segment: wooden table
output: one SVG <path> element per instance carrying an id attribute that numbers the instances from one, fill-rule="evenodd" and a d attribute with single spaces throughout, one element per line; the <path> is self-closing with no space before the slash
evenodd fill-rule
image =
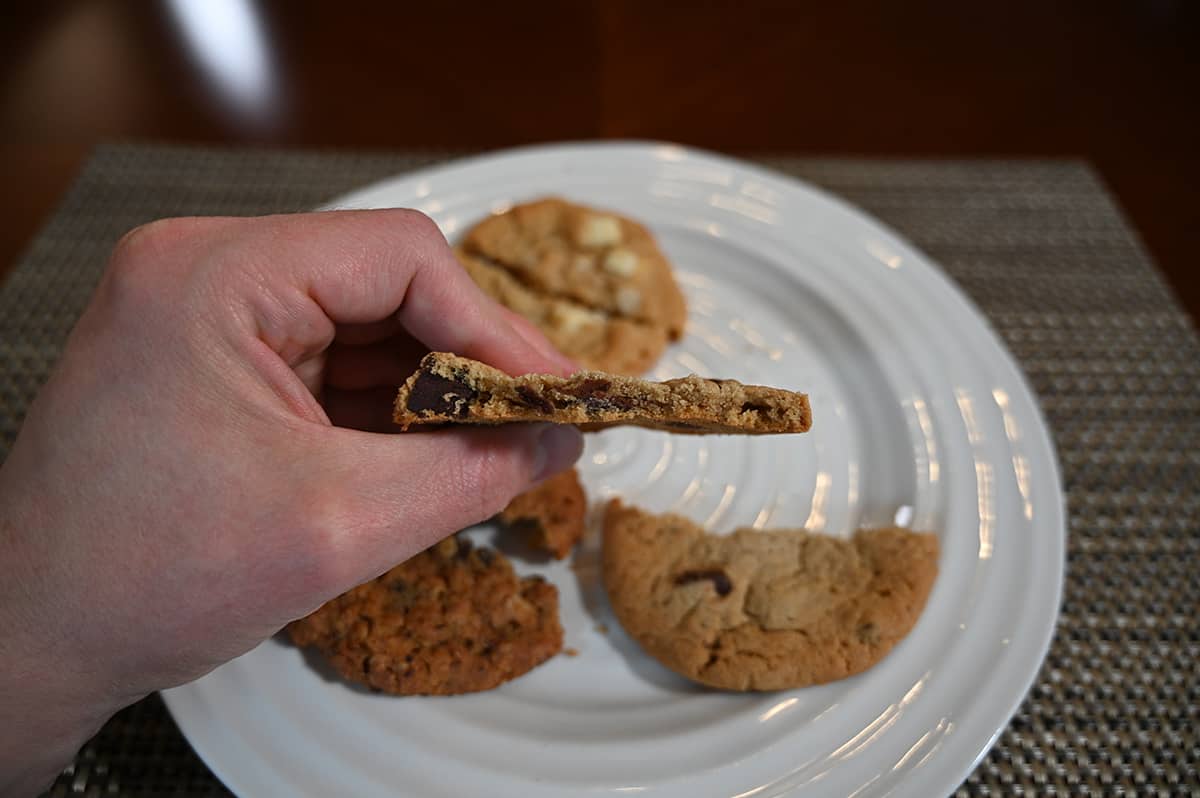
<path id="1" fill-rule="evenodd" d="M 97 141 L 125 138 L 287 147 L 478 149 L 560 139 L 632 137 L 664 139 L 736 153 L 793 153 L 931 157 L 1078 156 L 1094 164 L 1119 197 L 1193 318 L 1200 314 L 1200 207 L 1194 187 L 1200 183 L 1200 5 L 1186 0 L 1048 3 L 1019 0 L 987 6 L 944 0 L 909 3 L 680 3 L 639 0 L 491 3 L 331 3 L 314 0 L 80 0 L 12 5 L 0 30 L 0 168 L 10 186 L 0 200 L 0 274 L 9 269 Z"/>

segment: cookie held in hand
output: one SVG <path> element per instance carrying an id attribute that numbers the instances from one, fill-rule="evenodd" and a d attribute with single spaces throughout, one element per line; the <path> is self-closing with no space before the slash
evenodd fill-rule
<path id="1" fill-rule="evenodd" d="M 436 351 L 423 358 L 419 368 L 400 389 L 394 408 L 394 421 L 406 429 L 413 425 L 436 423 L 494 424 L 516 422 L 545 422 L 576 425 L 586 430 L 625 425 L 689 434 L 766 434 L 807 432 L 811 425 L 811 412 L 807 395 L 781 389 L 692 376 L 659 382 L 599 372 L 582 372 L 567 378 L 548 375 L 511 376 L 483 363 Z"/>
<path id="2" fill-rule="evenodd" d="M 608 505 L 604 525 L 602 574 L 610 602 L 624 629 L 655 659 L 680 675 L 712 687 L 739 691 L 797 688 L 841 679 L 864 671 L 882 660 L 917 623 L 938 572 L 939 540 L 932 534 L 897 528 L 860 530 L 849 540 L 798 530 L 740 529 L 727 536 L 712 535 L 682 516 L 649 514 L 613 499 Z"/>

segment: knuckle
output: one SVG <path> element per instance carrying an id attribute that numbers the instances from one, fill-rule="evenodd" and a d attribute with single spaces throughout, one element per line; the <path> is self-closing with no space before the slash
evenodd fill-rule
<path id="1" fill-rule="evenodd" d="M 425 213 L 415 209 L 406 208 L 395 210 L 401 223 L 413 233 L 424 238 L 444 239 L 439 227 L 433 219 Z"/>
<path id="2" fill-rule="evenodd" d="M 155 276 L 170 265 L 170 252 L 184 238 L 182 219 L 161 219 L 137 227 L 125 234 L 117 243 L 108 264 L 106 279 L 111 290 L 119 300 L 138 302 L 153 297 L 154 292 L 150 287 L 154 282 Z"/>
<path id="3" fill-rule="evenodd" d="M 118 242 L 114 250 L 114 263 L 125 265 L 132 261 L 137 261 L 148 255 L 153 255 L 181 240 L 187 220 L 174 218 L 166 218 L 152 221 L 138 226 L 124 234 Z"/>

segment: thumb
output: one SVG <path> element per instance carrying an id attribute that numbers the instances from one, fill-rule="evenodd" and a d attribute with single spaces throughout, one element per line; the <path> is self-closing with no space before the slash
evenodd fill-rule
<path id="1" fill-rule="evenodd" d="M 309 478 L 317 482 L 310 494 L 322 497 L 318 511 L 320 538 L 334 550 L 324 555 L 332 595 L 374 577 L 455 532 L 495 515 L 517 494 L 574 463 L 582 451 L 582 434 L 572 426 L 544 424 L 516 424 L 493 427 L 453 428 L 434 431 L 381 436 L 339 428 L 323 429 L 334 441 L 319 440 L 311 462 L 320 464 Z"/>

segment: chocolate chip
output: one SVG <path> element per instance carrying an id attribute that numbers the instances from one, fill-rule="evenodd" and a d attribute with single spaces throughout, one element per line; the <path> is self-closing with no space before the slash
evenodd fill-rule
<path id="1" fill-rule="evenodd" d="M 552 405 L 556 408 L 561 409 L 570 407 L 579 403 L 579 399 L 555 391 L 550 394 L 549 399 Z"/>
<path id="2" fill-rule="evenodd" d="M 611 381 L 603 378 L 585 378 L 577 384 L 563 389 L 564 392 L 579 398 L 584 399 L 606 393 L 611 387 Z"/>
<path id="3" fill-rule="evenodd" d="M 515 390 L 519 397 L 518 401 L 525 405 L 536 409 L 543 413 L 549 414 L 553 411 L 553 407 L 550 402 L 531 387 L 523 385 L 518 385 Z"/>
<path id="4" fill-rule="evenodd" d="M 487 548 L 480 548 L 476 550 L 476 552 L 479 559 L 484 565 L 491 565 L 495 559 L 495 553 L 491 550 Z"/>
<path id="5" fill-rule="evenodd" d="M 625 396 L 612 396 L 608 397 L 590 397 L 584 400 L 589 411 L 610 410 L 614 409 L 625 410 L 629 410 L 633 408 L 635 404 L 635 399 Z"/>
<path id="6" fill-rule="evenodd" d="M 718 568 L 711 569 L 701 569 L 687 570 L 675 576 L 674 583 L 679 587 L 696 581 L 710 580 L 717 595 L 723 597 L 729 594 L 733 588 L 730 578 L 724 571 Z"/>
<path id="7" fill-rule="evenodd" d="M 413 385 L 408 398 L 407 409 L 418 414 L 427 412 L 459 418 L 468 416 L 470 403 L 479 393 L 470 385 L 429 371 L 421 371 Z"/>
<path id="8" fill-rule="evenodd" d="M 458 548 L 455 554 L 456 558 L 460 560 L 464 560 L 468 558 L 473 548 L 473 544 L 469 539 L 463 538 L 457 538 Z"/>
<path id="9" fill-rule="evenodd" d="M 880 636 L 879 631 L 874 623 L 869 622 L 860 625 L 856 631 L 859 641 L 868 645 L 877 645 L 880 641 Z"/>

